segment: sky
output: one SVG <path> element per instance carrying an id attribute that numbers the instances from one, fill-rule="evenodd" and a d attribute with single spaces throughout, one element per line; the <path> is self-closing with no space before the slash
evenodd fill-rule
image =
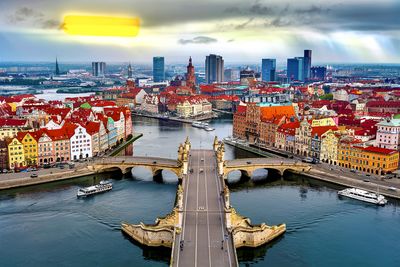
<path id="1" fill-rule="evenodd" d="M 48 0 L 0 0 L 0 61 L 54 61 L 56 57 L 62 62 L 88 62 L 92 61 L 150 63 L 153 56 L 164 56 L 167 63 L 185 63 L 191 55 L 195 64 L 203 64 L 206 55 L 212 53 L 222 55 L 227 63 L 254 63 L 261 62 L 261 58 L 275 58 L 280 62 L 285 62 L 286 58 L 302 56 L 304 49 L 313 49 L 313 62 L 332 63 L 400 63 L 400 0 L 332 0 L 328 1 L 314 0 L 293 1 L 279 0 L 150 0 L 143 1 L 133 0 L 66 0 L 62 1 Z M 74 36 L 66 34 L 60 27 L 65 15 L 89 15 L 135 17 L 140 18 L 140 29 L 137 37 L 116 37 Z"/>

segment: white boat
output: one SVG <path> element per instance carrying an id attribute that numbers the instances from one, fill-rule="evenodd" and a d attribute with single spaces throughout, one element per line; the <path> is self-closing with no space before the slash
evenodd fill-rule
<path id="1" fill-rule="evenodd" d="M 214 131 L 215 129 L 209 126 L 207 126 L 203 128 L 207 131 Z"/>
<path id="2" fill-rule="evenodd" d="M 197 121 L 193 121 L 192 124 L 192 126 L 197 128 L 201 128 L 205 129 L 203 128 L 208 127 L 208 123 Z"/>
<path id="3" fill-rule="evenodd" d="M 343 196 L 344 196 L 362 201 L 375 204 L 378 205 L 384 205 L 388 202 L 387 201 L 384 196 L 379 194 L 380 193 L 375 193 L 360 189 L 354 188 L 346 188 L 346 189 L 339 191 L 338 190 L 338 195 Z"/>
<path id="4" fill-rule="evenodd" d="M 109 181 L 102 181 L 97 185 L 91 186 L 83 188 L 78 189 L 77 193 L 77 197 L 84 197 L 99 193 L 100 193 L 112 190 L 112 183 Z"/>

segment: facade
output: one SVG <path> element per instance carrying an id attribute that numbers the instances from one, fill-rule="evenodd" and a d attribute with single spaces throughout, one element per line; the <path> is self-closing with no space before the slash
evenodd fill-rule
<path id="1" fill-rule="evenodd" d="M 53 142 L 50 136 L 45 132 L 41 132 L 38 136 L 38 165 L 42 166 L 43 164 L 47 164 L 54 163 L 55 161 L 55 153 L 53 145 Z"/>
<path id="2" fill-rule="evenodd" d="M 108 145 L 108 134 L 105 126 L 103 122 L 104 121 L 100 121 L 99 130 L 99 148 L 101 152 L 105 151 L 109 148 Z"/>
<path id="3" fill-rule="evenodd" d="M 4 140 L 6 138 L 12 138 L 16 136 L 18 132 L 29 129 L 28 128 L 28 121 L 23 119 L 16 119 L 0 118 L 0 140 Z"/>
<path id="4" fill-rule="evenodd" d="M 19 132 L 17 136 L 18 140 L 22 143 L 24 147 L 24 151 L 25 161 L 27 166 L 36 166 L 38 162 L 37 163 L 38 157 L 38 143 L 36 139 L 36 135 L 35 133 L 27 132 Z"/>
<path id="5" fill-rule="evenodd" d="M 293 122 L 285 123 L 279 126 L 275 134 L 275 147 L 281 150 L 288 151 L 286 152 L 294 153 L 295 149 L 295 133 L 297 128 L 299 128 L 300 124 L 298 121 Z"/>
<path id="6" fill-rule="evenodd" d="M 233 136 L 234 138 L 238 138 L 244 140 L 246 139 L 246 106 L 239 105 L 237 110 L 238 111 L 233 114 Z"/>
<path id="7" fill-rule="evenodd" d="M 377 175 L 381 175 L 391 173 L 397 171 L 398 167 L 399 159 L 399 151 L 369 146 L 365 147 L 354 144 L 351 142 L 340 142 L 338 150 L 338 158 L 339 166 L 359 171 L 373 174 Z"/>
<path id="8" fill-rule="evenodd" d="M 106 63 L 104 62 L 92 62 L 92 75 L 96 77 L 104 77 L 106 72 Z"/>
<path id="9" fill-rule="evenodd" d="M 304 120 L 300 122 L 300 126 L 295 130 L 295 154 L 303 156 L 311 156 L 311 147 L 312 133 L 312 129 L 311 125 L 308 121 L 304 119 Z"/>
<path id="10" fill-rule="evenodd" d="M 276 79 L 276 59 L 262 59 L 262 68 L 261 73 L 262 81 L 270 82 L 271 81 L 275 81 Z"/>
<path id="11" fill-rule="evenodd" d="M 390 119 L 379 122 L 377 125 L 376 146 L 382 148 L 390 149 L 395 150 L 399 150 L 400 152 L 400 119 L 394 119 L 388 120 Z"/>
<path id="12" fill-rule="evenodd" d="M 114 121 L 112 118 L 108 117 L 106 121 L 107 125 L 108 137 L 108 147 L 111 148 L 115 146 L 117 142 L 117 138 L 118 136 L 116 127 L 115 129 Z"/>
<path id="13" fill-rule="evenodd" d="M 331 130 L 328 130 L 328 131 L 322 134 L 321 138 L 320 161 L 331 164 L 332 165 L 338 165 L 338 161 L 337 157 L 338 153 L 338 147 L 340 136 L 340 135 Z"/>
<path id="14" fill-rule="evenodd" d="M 9 164 L 9 169 L 17 169 L 26 166 L 24 154 L 24 148 L 22 143 L 15 137 L 14 138 L 10 138 L 6 140 L 7 144 Z"/>
<path id="15" fill-rule="evenodd" d="M 8 159 L 8 146 L 6 141 L 4 140 L 0 140 L 0 170 L 8 169 L 9 168 Z"/>
<path id="16" fill-rule="evenodd" d="M 55 162 L 65 162 L 70 160 L 70 140 L 68 135 L 65 129 L 63 127 L 62 129 L 48 130 L 46 131 L 47 135 L 51 138 L 52 142 L 52 146 L 53 156 Z"/>
<path id="17" fill-rule="evenodd" d="M 311 143 L 311 157 L 315 158 L 316 159 L 320 159 L 320 155 L 322 143 L 322 135 L 328 131 L 330 130 L 335 131 L 336 131 L 339 129 L 335 126 L 319 126 L 317 127 L 312 127 L 312 131 L 311 132 L 312 136 Z"/>
<path id="18" fill-rule="evenodd" d="M 208 55 L 210 56 L 206 56 L 205 65 L 206 75 L 205 79 L 207 84 L 215 83 L 215 82 L 219 83 L 224 81 L 224 61 L 222 57 L 222 56 L 217 55 L 213 54 Z"/>
<path id="19" fill-rule="evenodd" d="M 158 96 L 156 95 L 146 95 L 143 102 L 140 107 L 140 110 L 150 113 L 158 113 L 159 111 L 159 106 L 160 102 Z"/>
<path id="20" fill-rule="evenodd" d="M 100 152 L 100 135 L 99 130 L 100 126 L 100 122 L 89 122 L 85 127 L 87 132 L 91 137 L 92 152 L 93 156 L 97 156 Z"/>
<path id="21" fill-rule="evenodd" d="M 71 154 L 70 159 L 73 160 L 77 160 L 87 158 L 89 158 L 93 156 L 92 151 L 92 146 L 91 137 L 83 126 L 79 125 L 77 125 L 70 139 L 70 146 Z"/>
<path id="22" fill-rule="evenodd" d="M 287 59 L 287 77 L 289 82 L 296 81 L 303 81 L 304 79 L 304 69 L 303 71 L 304 63 L 304 59 L 300 57 L 294 57 L 296 58 L 291 58 Z"/>
<path id="23" fill-rule="evenodd" d="M 311 76 L 311 64 L 312 50 L 304 50 L 304 54 L 303 73 L 303 77 L 304 81 L 306 81 L 310 80 Z"/>
<path id="24" fill-rule="evenodd" d="M 160 82 L 165 81 L 165 66 L 164 57 L 153 57 L 153 81 L 156 82 Z"/>

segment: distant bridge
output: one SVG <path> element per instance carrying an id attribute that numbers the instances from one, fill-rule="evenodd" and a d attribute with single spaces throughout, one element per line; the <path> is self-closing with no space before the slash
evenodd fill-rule
<path id="1" fill-rule="evenodd" d="M 312 168 L 309 164 L 290 159 L 264 158 L 246 158 L 242 159 L 226 160 L 223 166 L 223 174 L 225 179 L 230 172 L 239 170 L 243 175 L 248 177 L 252 177 L 254 171 L 258 169 L 266 169 L 270 172 L 283 176 L 285 171 L 300 172 L 307 172 Z"/>

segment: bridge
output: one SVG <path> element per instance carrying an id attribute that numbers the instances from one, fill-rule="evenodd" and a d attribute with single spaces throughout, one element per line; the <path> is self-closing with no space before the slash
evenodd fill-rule
<path id="1" fill-rule="evenodd" d="M 283 176 L 286 171 L 299 172 L 307 172 L 312 168 L 309 164 L 290 159 L 263 158 L 246 158 L 244 159 L 240 159 L 228 160 L 224 162 L 223 167 L 223 174 L 225 178 L 227 177 L 230 172 L 239 170 L 243 176 L 248 177 L 252 177 L 254 171 L 258 169 L 266 169 L 270 173 L 277 175 Z"/>
<path id="2" fill-rule="evenodd" d="M 178 151 L 178 160 L 156 157 L 121 156 L 101 158 L 89 163 L 87 168 L 97 173 L 119 170 L 124 174 L 128 173 L 135 167 L 143 167 L 149 169 L 152 173 L 153 177 L 159 176 L 163 170 L 168 170 L 173 172 L 180 178 L 187 174 L 188 162 L 188 153 L 190 144 L 188 139 L 186 139 L 185 143 L 180 145 Z"/>
<path id="3" fill-rule="evenodd" d="M 178 158 L 182 165 L 181 178 L 177 188 L 175 205 L 171 213 L 164 217 L 157 218 L 154 224 L 148 225 L 142 223 L 138 224 L 122 223 L 121 228 L 122 232 L 140 244 L 153 247 L 160 246 L 171 248 L 171 266 L 239 266 L 236 254 L 236 248 L 243 247 L 257 247 L 267 243 L 281 235 L 286 231 L 286 224 L 269 226 L 264 223 L 257 225 L 252 225 L 250 219 L 239 215 L 230 203 L 230 193 L 225 181 L 226 166 L 237 167 L 244 170 L 242 162 L 224 162 L 224 145 L 215 138 L 213 150 L 191 150 L 190 142 L 186 140 L 185 144 L 180 146 Z M 147 166 L 157 168 L 161 166 L 150 166 L 152 161 L 145 160 L 140 166 Z"/>

